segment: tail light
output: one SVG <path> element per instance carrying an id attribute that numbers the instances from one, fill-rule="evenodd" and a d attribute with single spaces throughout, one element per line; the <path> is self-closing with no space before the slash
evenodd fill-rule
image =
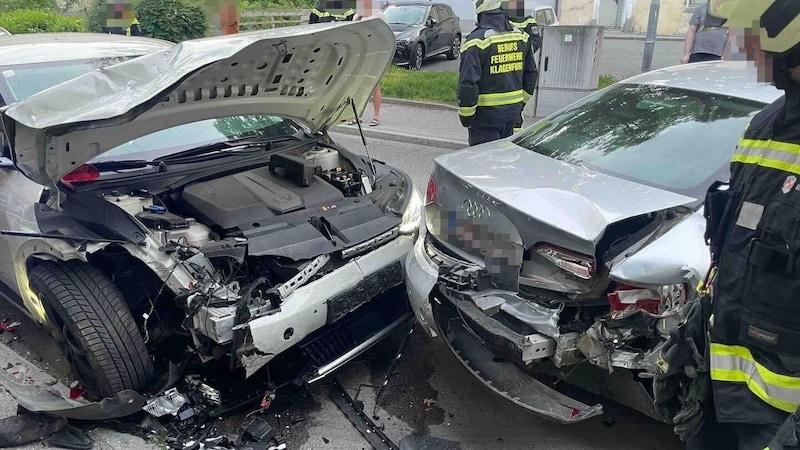
<path id="1" fill-rule="evenodd" d="M 673 285 L 656 288 L 643 288 L 631 286 L 623 284 L 617 284 L 616 289 L 607 295 L 611 312 L 622 311 L 633 308 L 643 310 L 654 315 L 659 314 L 662 303 L 665 303 L 663 309 L 670 310 L 677 305 L 684 303 L 686 300 L 688 289 L 688 285 L 684 284 Z"/>
<path id="2" fill-rule="evenodd" d="M 88 182 L 94 181 L 100 178 L 100 173 L 97 168 L 91 165 L 82 165 L 77 168 L 63 177 L 61 181 L 71 188 L 75 188 L 71 183 Z"/>
<path id="3" fill-rule="evenodd" d="M 588 280 L 594 277 L 596 273 L 595 260 L 591 257 L 566 250 L 549 244 L 545 244 L 536 248 L 535 252 L 540 255 L 553 264 L 562 269 L 582 279 Z"/>
<path id="4" fill-rule="evenodd" d="M 426 206 L 431 204 L 436 201 L 436 184 L 435 180 L 433 176 L 431 176 L 428 182 L 426 191 L 425 202 Z"/>

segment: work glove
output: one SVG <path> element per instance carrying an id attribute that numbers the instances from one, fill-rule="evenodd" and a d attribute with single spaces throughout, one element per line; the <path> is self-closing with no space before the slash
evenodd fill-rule
<path id="1" fill-rule="evenodd" d="M 710 297 L 703 295 L 691 305 L 684 321 L 678 326 L 670 331 L 670 336 L 660 351 L 656 364 L 656 372 L 653 383 L 654 397 L 654 405 L 659 414 L 674 425 L 674 431 L 684 441 L 696 434 L 703 422 L 704 409 L 710 398 L 710 384 L 708 360 L 706 356 L 706 326 L 710 312 Z"/>
<path id="2" fill-rule="evenodd" d="M 463 127 L 468 128 L 472 126 L 472 121 L 473 123 L 474 116 L 467 116 L 469 117 L 459 115 L 460 120 Z"/>
<path id="3" fill-rule="evenodd" d="M 778 430 L 775 436 L 770 442 L 767 448 L 769 450 L 773 450 L 796 449 L 800 448 L 800 418 L 798 418 L 798 410 L 787 418 Z"/>

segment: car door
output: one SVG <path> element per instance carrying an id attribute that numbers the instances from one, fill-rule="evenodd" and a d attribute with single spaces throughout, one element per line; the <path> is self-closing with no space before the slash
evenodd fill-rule
<path id="1" fill-rule="evenodd" d="M 426 46 L 428 55 L 432 54 L 440 50 L 442 46 L 441 43 L 441 26 L 437 12 L 435 7 L 430 7 L 428 11 L 428 16 L 426 20 Z"/>
<path id="2" fill-rule="evenodd" d="M 455 25 L 455 17 L 447 6 L 435 6 L 439 19 L 439 23 L 442 28 L 441 35 L 441 47 L 443 50 L 447 50 L 451 47 L 456 34 Z"/>

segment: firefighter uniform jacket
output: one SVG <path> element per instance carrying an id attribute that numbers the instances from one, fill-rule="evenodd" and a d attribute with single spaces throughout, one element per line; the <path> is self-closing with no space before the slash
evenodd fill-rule
<path id="1" fill-rule="evenodd" d="M 713 284 L 713 313 L 710 319 L 710 371 L 716 415 L 720 422 L 760 425 L 779 424 L 800 406 L 800 93 L 789 93 L 754 116 L 731 161 L 731 177 L 725 219 L 719 221 L 719 232 L 712 230 L 712 248 L 718 248 L 717 274 Z M 713 242 L 714 235 L 725 241 L 721 247 Z"/>
<path id="2" fill-rule="evenodd" d="M 521 116 L 523 108 L 534 92 L 538 75 L 528 35 L 512 27 L 505 12 L 498 10 L 481 13 L 476 29 L 470 33 L 462 46 L 459 76 L 458 96 L 459 116 L 463 126 L 495 127 L 517 121 Z"/>
<path id="3" fill-rule="evenodd" d="M 341 14 L 330 13 L 323 8 L 313 8 L 309 16 L 309 24 L 339 21 L 351 21 L 355 15 L 356 11 L 352 9 L 350 9 Z"/>
<path id="4" fill-rule="evenodd" d="M 533 49 L 534 53 L 540 49 L 542 44 L 542 37 L 539 31 L 536 20 L 531 15 L 519 18 L 510 18 L 511 25 L 528 34 L 529 36 L 529 41 Z"/>

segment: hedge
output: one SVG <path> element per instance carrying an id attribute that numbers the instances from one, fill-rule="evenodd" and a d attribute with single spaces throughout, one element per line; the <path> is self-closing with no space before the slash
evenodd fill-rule
<path id="1" fill-rule="evenodd" d="M 0 0 L 0 13 L 6 13 L 12 11 L 25 9 L 30 10 L 35 10 L 58 11 L 58 5 L 56 0 Z"/>
<path id="2" fill-rule="evenodd" d="M 87 30 L 85 19 L 78 17 L 64 16 L 53 12 L 41 10 L 17 10 L 0 14 L 0 27 L 4 28 L 13 34 L 52 32 L 79 32 Z"/>

